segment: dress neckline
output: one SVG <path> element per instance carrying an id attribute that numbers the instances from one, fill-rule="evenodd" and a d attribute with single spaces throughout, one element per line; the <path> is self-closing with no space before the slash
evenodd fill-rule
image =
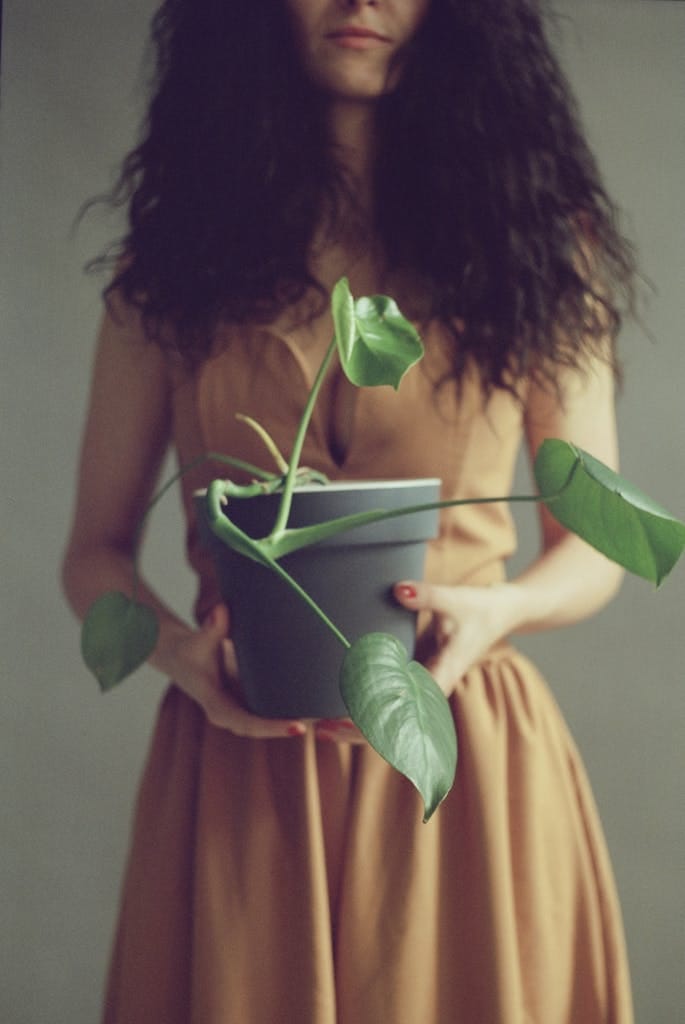
<path id="1" fill-rule="evenodd" d="M 316 432 L 320 446 L 336 469 L 342 471 L 348 464 L 353 453 L 357 435 L 359 408 L 363 402 L 365 389 L 356 387 L 347 381 L 336 352 L 333 358 L 313 412 L 310 428 Z M 314 383 L 318 370 L 314 368 L 295 339 L 268 327 L 265 332 L 272 338 L 284 345 L 298 367 L 307 397 Z M 342 416 L 344 423 L 336 422 L 336 414 L 342 412 Z"/>
<path id="2" fill-rule="evenodd" d="M 346 432 L 347 442 L 343 452 L 336 451 L 335 439 L 326 415 L 327 409 L 326 397 L 328 392 L 328 410 L 341 384 L 347 384 L 336 353 L 330 366 L 328 375 L 312 414 L 309 429 L 309 433 L 322 457 L 326 459 L 335 474 L 343 472 L 349 464 L 356 451 L 360 410 L 365 404 L 367 388 L 358 388 L 353 385 L 348 385 L 354 392 L 354 400 L 350 404 L 350 421 Z M 302 408 L 306 402 L 314 382 L 318 368 L 314 368 L 295 339 L 270 325 L 259 325 L 231 328 L 225 344 L 220 347 L 214 359 L 210 359 L 202 368 L 202 372 L 211 373 L 216 360 L 231 360 L 231 338 L 241 336 L 249 344 L 248 334 L 258 337 L 288 353 L 288 357 L 296 368 L 301 388 Z"/>

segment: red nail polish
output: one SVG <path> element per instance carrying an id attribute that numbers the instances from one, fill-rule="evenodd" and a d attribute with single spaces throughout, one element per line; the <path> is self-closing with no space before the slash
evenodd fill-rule
<path id="1" fill-rule="evenodd" d="M 304 735 L 304 730 L 303 726 L 293 725 L 288 728 L 287 732 L 289 736 L 295 737 Z"/>
<path id="2" fill-rule="evenodd" d="M 345 719 L 319 719 L 316 724 L 317 731 L 321 730 L 325 732 L 335 732 L 336 729 L 349 724 Z"/>
<path id="3" fill-rule="evenodd" d="M 400 584 L 396 589 L 398 595 L 406 599 L 412 600 L 416 599 L 418 595 L 415 587 L 408 584 Z"/>

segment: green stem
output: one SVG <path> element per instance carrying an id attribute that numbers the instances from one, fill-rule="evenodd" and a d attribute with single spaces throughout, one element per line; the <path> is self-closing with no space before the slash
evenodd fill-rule
<path id="1" fill-rule="evenodd" d="M 297 433 L 291 454 L 283 492 L 276 519 L 270 537 L 276 539 L 286 528 L 290 512 L 297 471 L 307 430 L 309 425 L 315 404 L 331 360 L 336 350 L 336 338 L 334 337 L 330 344 L 318 371 L 299 424 Z"/>
<path id="2" fill-rule="evenodd" d="M 276 474 L 264 470 L 246 461 L 215 452 L 209 452 L 197 457 L 179 468 L 160 488 L 152 497 L 138 523 L 134 536 L 134 551 L 132 589 L 131 598 L 135 603 L 140 585 L 140 541 L 144 527 L 152 511 L 166 494 L 184 475 L 208 461 L 216 461 L 244 471 L 267 482 L 277 478 Z"/>
<path id="3" fill-rule="evenodd" d="M 288 464 L 272 438 L 263 426 L 251 417 L 247 415 L 238 413 L 236 419 L 244 423 L 256 433 L 264 444 L 275 463 L 281 475 L 287 474 L 288 470 Z"/>
<path id="4" fill-rule="evenodd" d="M 243 471 L 255 478 L 265 481 L 271 481 L 278 478 L 278 474 L 260 468 L 251 463 L 241 459 L 219 453 L 208 453 L 207 455 L 200 458 L 197 463 L 207 460 L 211 460 L 226 464 Z M 184 473 L 190 466 L 186 466 L 182 472 Z"/>
<path id="5" fill-rule="evenodd" d="M 275 559 L 352 529 L 392 519 L 423 512 L 458 506 L 508 502 L 546 502 L 552 500 L 538 495 L 449 500 L 414 505 L 392 510 L 378 509 L 347 515 L 309 526 L 286 529 L 276 538 L 273 533 L 262 539 L 265 551 Z"/>
<path id="6" fill-rule="evenodd" d="M 554 494 L 514 495 L 483 498 L 449 499 L 437 502 L 424 503 L 393 510 L 378 509 L 352 514 L 309 526 L 283 530 L 279 537 L 274 537 L 273 532 L 262 541 L 269 557 L 275 559 L 354 528 L 421 512 L 454 507 L 495 503 L 537 503 L 552 504 L 561 497 L 570 485 L 581 461 L 577 457 L 564 483 Z"/>
<path id="7" fill-rule="evenodd" d="M 351 643 L 314 600 L 286 570 L 278 562 L 272 561 L 269 567 L 274 572 L 295 591 L 298 595 L 315 613 L 319 618 L 333 633 L 341 644 L 347 649 L 351 648 Z"/>
<path id="8" fill-rule="evenodd" d="M 263 542 L 252 538 L 233 523 L 223 510 L 222 506 L 226 485 L 224 481 L 214 481 L 207 490 L 207 510 L 209 526 L 219 540 L 241 556 L 250 558 L 278 576 L 295 591 L 298 596 L 311 608 L 318 617 L 333 633 L 341 644 L 348 649 L 351 645 L 349 641 L 314 600 L 288 572 L 263 549 Z"/>

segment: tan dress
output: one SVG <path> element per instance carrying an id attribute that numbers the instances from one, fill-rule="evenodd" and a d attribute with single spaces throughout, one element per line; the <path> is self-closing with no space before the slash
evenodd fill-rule
<path id="1" fill-rule="evenodd" d="M 512 647 L 503 643 L 458 681 L 452 701 L 460 748 L 456 786 L 427 826 L 416 791 L 368 748 L 304 739 L 247 740 L 210 726 L 197 706 L 172 685 L 163 702 L 138 801 L 104 1017 L 108 1024 L 627 1024 L 632 1015 L 620 914 L 598 817 L 582 766 L 554 700 L 534 667 Z M 484 410 L 474 378 L 458 393 L 450 383 L 435 393 L 443 358 L 437 336 L 429 338 L 427 359 L 407 375 L 398 395 L 387 387 L 361 391 L 346 460 L 338 466 L 327 447 L 324 415 L 315 417 L 303 460 L 337 478 L 441 476 L 446 497 L 508 493 L 522 430 L 522 411 L 510 396 L 499 392 Z M 231 340 L 228 349 L 174 389 L 175 439 L 183 462 L 205 450 L 226 451 L 266 465 L 260 442 L 232 417 L 237 410 L 258 417 L 287 451 L 308 389 L 308 368 L 296 347 L 271 332 L 256 330 Z M 485 583 L 500 580 L 516 539 L 506 505 L 493 505 L 448 511 L 428 558 L 427 577 L 441 581 Z M 200 575 L 199 618 L 217 601 L 214 586 L 190 521 L 189 556 Z M 206 470 L 185 481 L 185 494 L 211 474 Z"/>

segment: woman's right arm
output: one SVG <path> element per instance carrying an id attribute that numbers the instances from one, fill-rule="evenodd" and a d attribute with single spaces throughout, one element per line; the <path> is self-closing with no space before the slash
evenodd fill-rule
<path id="1" fill-rule="evenodd" d="M 141 339 L 137 332 L 107 316 L 103 322 L 96 351 L 89 406 L 82 443 L 74 518 L 63 564 L 63 584 L 68 600 L 81 619 L 92 602 L 107 590 L 131 592 L 139 523 L 151 496 L 171 434 L 171 382 L 166 360 L 158 347 Z M 234 649 L 228 638 L 228 611 L 220 605 L 199 629 L 193 629 L 168 608 L 144 581 L 139 581 L 138 599 L 156 611 L 160 626 L 159 641 L 149 661 L 203 707 L 211 723 L 244 736 L 267 738 L 301 734 L 305 730 L 301 722 L 262 719 L 248 712 L 226 688 L 226 673 L 236 674 Z"/>

